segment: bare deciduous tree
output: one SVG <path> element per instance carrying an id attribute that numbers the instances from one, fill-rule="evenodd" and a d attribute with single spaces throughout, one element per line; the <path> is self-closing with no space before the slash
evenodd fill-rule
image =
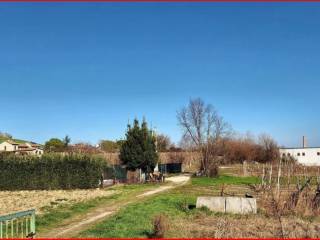
<path id="1" fill-rule="evenodd" d="M 172 144 L 169 136 L 162 134 L 160 134 L 156 136 L 157 148 L 158 151 L 160 152 L 164 152 L 169 150 L 172 145 L 173 147 L 173 144 Z"/>
<path id="2" fill-rule="evenodd" d="M 279 159 L 280 158 L 279 153 L 278 146 L 274 139 L 268 135 L 266 134 L 261 134 L 259 137 L 259 143 L 262 148 L 263 152 L 263 153 L 261 157 L 261 162 L 274 162 L 274 161 Z"/>
<path id="3" fill-rule="evenodd" d="M 228 136 L 231 132 L 231 127 L 218 113 L 212 105 L 208 104 L 206 105 L 202 99 L 197 98 L 195 99 L 190 99 L 188 106 L 183 108 L 177 112 L 177 116 L 178 122 L 181 127 L 183 131 L 183 138 L 189 139 L 198 150 L 202 152 L 201 167 L 200 171 L 205 175 L 209 175 L 208 174 L 209 167 L 217 153 L 217 144 L 222 137 Z"/>

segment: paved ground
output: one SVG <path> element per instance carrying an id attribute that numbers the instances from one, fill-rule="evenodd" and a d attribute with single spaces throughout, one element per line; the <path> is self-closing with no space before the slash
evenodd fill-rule
<path id="1" fill-rule="evenodd" d="M 37 237 L 46 238 L 62 238 L 75 237 L 81 232 L 87 229 L 94 224 L 117 212 L 120 208 L 146 197 L 177 187 L 187 183 L 191 176 L 185 175 L 180 175 L 178 176 L 170 177 L 166 179 L 170 184 L 166 186 L 162 186 L 158 187 L 156 185 L 154 189 L 138 195 L 134 197 L 129 200 L 116 205 L 99 207 L 89 212 L 84 216 L 79 216 L 72 219 L 66 220 L 63 226 L 48 232 L 44 234 L 37 235 Z"/>

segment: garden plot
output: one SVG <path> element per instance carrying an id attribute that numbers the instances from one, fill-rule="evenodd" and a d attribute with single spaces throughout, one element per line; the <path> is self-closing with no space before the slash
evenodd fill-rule
<path id="1" fill-rule="evenodd" d="M 85 201 L 96 198 L 109 196 L 114 194 L 118 191 L 114 190 L 91 189 L 89 190 L 45 190 L 23 191 L 0 191 L 0 215 L 10 214 L 9 213 L 31 209 L 36 209 L 36 213 L 40 214 L 45 212 L 47 208 L 53 208 L 58 206 L 62 204 L 71 204 Z"/>

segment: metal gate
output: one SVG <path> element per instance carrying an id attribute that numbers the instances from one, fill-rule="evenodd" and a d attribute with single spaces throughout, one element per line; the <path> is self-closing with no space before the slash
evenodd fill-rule
<path id="1" fill-rule="evenodd" d="M 35 234 L 35 211 L 33 208 L 32 210 L 24 211 L 11 214 L 3 216 L 0 216 L 0 238 L 32 238 Z"/>

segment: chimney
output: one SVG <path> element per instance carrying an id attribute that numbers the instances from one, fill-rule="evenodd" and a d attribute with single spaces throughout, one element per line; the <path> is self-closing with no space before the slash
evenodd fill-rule
<path id="1" fill-rule="evenodd" d="M 303 140 L 302 145 L 303 143 L 303 148 L 306 148 L 307 146 L 307 139 L 304 135 L 303 138 Z"/>

